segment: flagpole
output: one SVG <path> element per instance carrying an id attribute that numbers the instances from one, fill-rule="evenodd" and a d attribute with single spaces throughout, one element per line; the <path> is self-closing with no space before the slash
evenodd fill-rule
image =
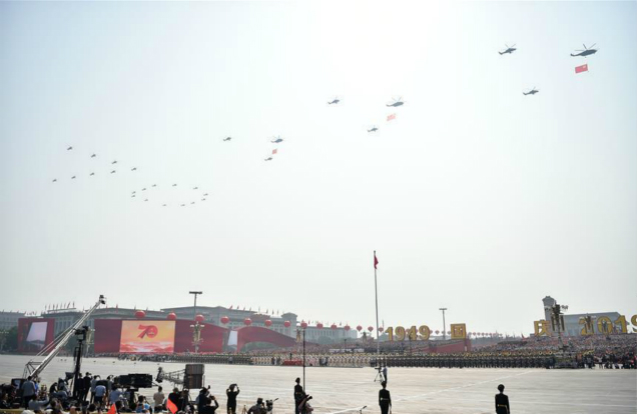
<path id="1" fill-rule="evenodd" d="M 376 251 L 374 251 L 374 271 L 375 293 L 375 304 L 376 322 L 376 326 L 377 348 L 377 367 L 380 368 L 380 354 L 379 333 L 378 329 L 379 327 L 378 304 L 378 300 L 377 277 Z"/>

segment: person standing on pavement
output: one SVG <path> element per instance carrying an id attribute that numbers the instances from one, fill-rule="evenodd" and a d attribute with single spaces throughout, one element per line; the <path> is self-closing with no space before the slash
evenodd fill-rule
<path id="1" fill-rule="evenodd" d="M 509 403 L 508 396 L 503 393 L 505 386 L 501 384 L 497 386 L 499 393 L 495 395 L 495 406 L 496 414 L 510 414 L 510 408 Z"/>
<path id="2" fill-rule="evenodd" d="M 227 400 L 227 414 L 236 414 L 237 398 L 240 392 L 240 390 L 237 384 L 230 384 L 229 388 L 226 390 Z"/>
<path id="3" fill-rule="evenodd" d="M 382 388 L 379 392 L 379 403 L 381 410 L 381 414 L 387 414 L 390 412 L 391 406 L 391 398 L 389 390 L 386 389 L 387 384 L 384 380 L 381 384 Z"/>
<path id="4" fill-rule="evenodd" d="M 295 379 L 296 384 L 294 387 L 295 412 L 295 414 L 299 414 L 299 406 L 301 402 L 305 397 L 305 392 L 303 388 L 300 384 L 301 380 L 300 378 L 296 378 L 296 381 Z"/>

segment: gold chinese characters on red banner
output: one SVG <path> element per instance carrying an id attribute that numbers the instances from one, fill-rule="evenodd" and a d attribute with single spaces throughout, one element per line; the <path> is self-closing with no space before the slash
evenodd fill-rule
<path id="1" fill-rule="evenodd" d="M 614 322 L 607 316 L 600 316 L 598 317 L 591 315 L 579 318 L 580 331 L 580 335 L 609 334 L 624 334 L 628 333 L 628 324 L 625 316 L 621 315 Z M 553 321 L 542 320 L 534 321 L 534 330 L 535 336 L 550 336 L 559 330 L 551 325 Z M 637 315 L 633 315 L 631 319 L 632 328 L 632 332 L 637 332 Z M 564 332 L 563 320 L 561 322 L 559 329 Z"/>
<path id="2" fill-rule="evenodd" d="M 430 328 L 426 325 L 422 325 L 419 327 L 413 326 L 409 328 L 406 328 L 402 326 L 392 327 L 386 328 L 385 332 L 387 333 L 389 341 L 401 341 L 408 340 L 412 341 L 419 340 L 429 340 L 431 333 Z M 466 329 L 466 324 L 462 323 L 450 324 L 451 339 L 465 339 L 467 334 Z"/>

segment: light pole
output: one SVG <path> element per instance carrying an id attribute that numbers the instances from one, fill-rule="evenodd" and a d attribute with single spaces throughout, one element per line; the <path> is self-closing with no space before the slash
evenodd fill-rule
<path id="1" fill-rule="evenodd" d="M 446 340 L 446 328 L 445 315 L 445 310 L 446 312 L 447 308 L 440 308 L 438 309 L 442 311 L 443 321 L 443 340 Z"/>
<path id="2" fill-rule="evenodd" d="M 306 328 L 302 326 L 297 328 L 297 339 L 300 335 L 302 339 L 302 359 L 303 367 L 302 365 L 303 371 L 302 370 L 303 385 L 303 389 L 305 392 L 306 365 Z"/>
<path id="3" fill-rule="evenodd" d="M 197 296 L 202 294 L 204 292 L 200 291 L 191 291 L 188 293 L 194 295 L 194 311 L 193 320 L 196 319 L 197 311 L 196 306 L 197 308 Z"/>

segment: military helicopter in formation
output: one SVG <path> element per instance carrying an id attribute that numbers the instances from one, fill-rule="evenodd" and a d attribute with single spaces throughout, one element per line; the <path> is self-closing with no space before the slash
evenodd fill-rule
<path id="1" fill-rule="evenodd" d="M 341 100 L 337 97 L 333 98 L 330 102 L 327 102 L 328 105 L 338 104 L 340 101 Z"/>
<path id="2" fill-rule="evenodd" d="M 506 48 L 507 48 L 506 50 L 502 52 L 497 52 L 501 55 L 506 54 L 511 54 L 518 49 L 515 48 L 516 45 L 509 46 L 505 44 Z"/>
<path id="3" fill-rule="evenodd" d="M 94 176 L 95 174 L 96 173 L 92 172 L 91 171 L 90 176 Z"/>
<path id="4" fill-rule="evenodd" d="M 92 154 L 91 157 L 91 158 L 95 158 L 97 155 L 96 154 Z"/>
<path id="5" fill-rule="evenodd" d="M 370 129 L 366 131 L 369 133 L 377 132 L 379 129 L 375 126 L 374 126 Z"/>
<path id="6" fill-rule="evenodd" d="M 116 170 L 112 170 L 111 173 L 112 174 L 116 173 Z"/>
<path id="7" fill-rule="evenodd" d="M 263 160 L 265 161 L 269 161 L 273 160 L 273 157 L 269 156 L 271 157 L 269 157 Z"/>
<path id="8" fill-rule="evenodd" d="M 227 142 L 232 140 L 232 137 L 227 137 L 222 140 L 222 141 Z"/>
<path id="9" fill-rule="evenodd" d="M 53 183 L 57 182 L 57 179 L 53 179 L 52 181 Z"/>
<path id="10" fill-rule="evenodd" d="M 137 171 L 137 169 L 138 168 L 134 167 L 130 170 L 133 171 Z"/>
<path id="11" fill-rule="evenodd" d="M 588 47 L 587 48 L 585 44 L 583 44 L 584 48 L 584 50 L 576 50 L 576 52 L 581 52 L 576 54 L 571 54 L 572 57 L 581 56 L 586 57 L 590 55 L 594 54 L 599 50 L 597 49 L 593 49 L 593 48 L 596 44 L 591 45 L 593 46 Z"/>
<path id="12" fill-rule="evenodd" d="M 393 103 L 385 105 L 388 107 L 398 107 L 404 105 L 402 98 L 397 98 L 399 99 L 395 99 Z"/>
<path id="13" fill-rule="evenodd" d="M 533 95 L 539 92 L 539 90 L 537 90 L 534 86 L 530 91 L 525 93 L 524 91 L 523 94 L 524 95 Z"/>
<path id="14" fill-rule="evenodd" d="M 272 138 L 270 142 L 273 143 L 280 143 L 284 141 L 284 139 L 279 136 Z"/>
<path id="15" fill-rule="evenodd" d="M 70 145 L 67 149 L 67 151 L 72 150 L 73 150 L 73 147 L 71 146 Z"/>

